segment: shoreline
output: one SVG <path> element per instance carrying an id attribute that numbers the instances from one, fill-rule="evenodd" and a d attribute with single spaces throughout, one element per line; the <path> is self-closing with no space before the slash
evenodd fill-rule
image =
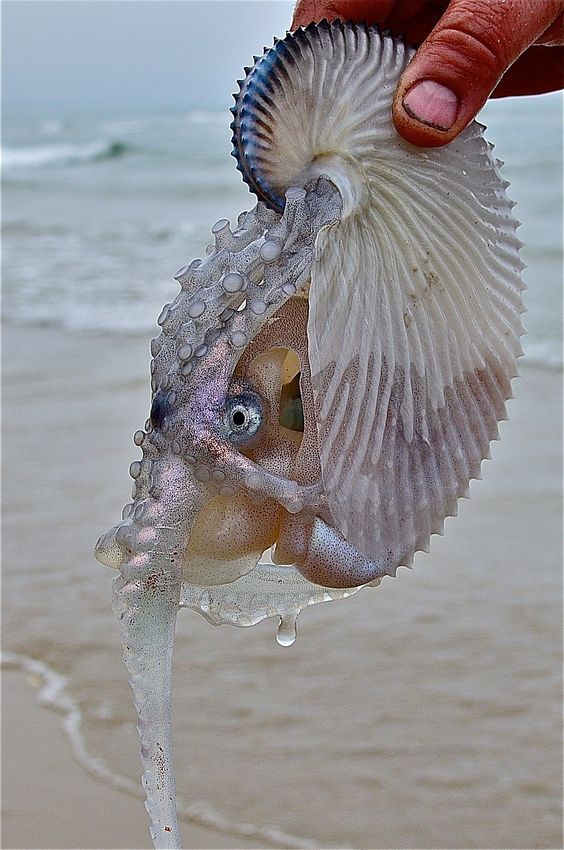
<path id="1" fill-rule="evenodd" d="M 45 685 L 40 676 L 9 664 L 1 667 L 2 689 L 2 714 L 4 718 L 18 716 L 18 723 L 10 722 L 10 735 L 2 736 L 2 769 L 5 779 L 2 791 L 2 849 L 11 850 L 72 850 L 79 848 L 100 850 L 153 850 L 149 832 L 149 819 L 144 808 L 140 780 L 137 795 L 115 787 L 92 775 L 76 760 L 68 733 L 63 728 L 65 717 L 52 706 L 39 704 L 40 694 Z M 206 850 L 223 847 L 236 848 L 256 848 L 264 846 L 255 841 L 179 818 L 184 846 Z M 56 806 L 56 815 L 51 817 L 48 810 Z"/>
<path id="2" fill-rule="evenodd" d="M 561 373 L 523 362 L 500 442 L 492 445 L 493 461 L 484 464 L 484 481 L 472 483 L 472 499 L 460 501 L 460 518 L 447 520 L 446 537 L 433 536 L 431 555 L 418 555 L 414 569 L 343 602 L 317 606 L 301 616 L 297 644 L 285 651 L 275 645 L 272 620 L 251 629 L 215 629 L 191 611 L 179 617 L 175 661 L 175 743 L 178 792 L 187 802 L 206 801 L 228 828 L 220 830 L 182 819 L 181 828 L 185 848 L 264 848 L 269 824 L 325 847 L 445 847 L 559 847 L 561 656 Z M 114 776 L 125 777 L 136 787 L 141 773 L 132 700 L 109 598 L 111 574 L 93 560 L 92 548 L 100 531 L 115 521 L 127 496 L 127 466 L 136 454 L 130 435 L 147 417 L 149 340 L 6 327 L 4 335 L 4 430 L 3 649 L 37 659 L 68 680 L 69 693 L 84 715 L 84 736 L 92 759 L 100 757 Z M 3 848 L 40 848 L 150 848 L 149 823 L 142 800 L 92 777 L 75 761 L 58 715 L 37 705 L 39 679 L 2 668 L 3 771 Z M 228 831 L 230 824 L 256 824 L 253 839 Z"/>

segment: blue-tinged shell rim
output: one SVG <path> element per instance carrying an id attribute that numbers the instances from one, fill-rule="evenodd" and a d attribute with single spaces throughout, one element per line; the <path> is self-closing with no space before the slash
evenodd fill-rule
<path id="1" fill-rule="evenodd" d="M 328 34 L 332 41 L 332 33 L 338 30 L 342 33 L 349 29 L 362 30 L 367 34 L 390 35 L 388 30 L 382 30 L 378 24 L 367 24 L 337 19 L 331 22 L 327 18 L 317 23 L 311 23 L 292 32 L 288 31 L 283 39 L 274 38 L 273 47 L 265 48 L 262 57 L 253 57 L 255 63 L 250 67 L 244 69 L 246 75 L 243 80 L 238 80 L 239 91 L 233 95 L 235 103 L 231 109 L 234 119 L 231 124 L 233 149 L 231 155 L 237 160 L 237 169 L 253 193 L 270 208 L 280 213 L 284 210 L 285 198 L 267 185 L 256 166 L 256 160 L 253 150 L 255 144 L 252 124 L 254 120 L 253 93 L 259 86 L 264 94 L 265 87 L 271 90 L 270 81 L 277 70 L 282 70 L 282 55 L 287 62 L 296 63 L 296 58 L 289 48 L 290 44 L 309 44 L 310 37 L 321 32 Z"/>

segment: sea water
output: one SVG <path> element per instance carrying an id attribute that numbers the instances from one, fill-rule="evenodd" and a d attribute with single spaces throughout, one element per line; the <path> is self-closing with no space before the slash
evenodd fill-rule
<path id="1" fill-rule="evenodd" d="M 217 827 L 219 848 L 223 833 L 237 833 L 254 846 L 454 847 L 550 847 L 561 841 L 558 698 L 560 694 L 558 521 L 559 467 L 546 453 L 542 434 L 560 426 L 543 418 L 561 361 L 562 182 L 561 99 L 555 96 L 491 103 L 482 114 L 516 201 L 525 262 L 527 410 L 509 406 L 512 419 L 473 497 L 413 571 L 347 600 L 302 612 L 299 639 L 288 649 L 274 642 L 277 623 L 266 622 L 249 630 L 215 629 L 192 612 L 180 612 L 175 660 L 175 748 L 182 817 Z M 4 510 L 3 650 L 6 662 L 44 677 L 54 703 L 65 712 L 75 758 L 100 779 L 132 793 L 139 787 L 136 721 L 110 602 L 110 573 L 94 561 L 92 550 L 98 534 L 116 521 L 128 490 L 127 467 L 138 454 L 130 437 L 147 417 L 149 344 L 161 306 L 176 293 L 175 269 L 205 252 L 213 222 L 253 206 L 230 157 L 229 115 L 211 111 L 172 115 L 72 118 L 49 116 L 6 124 L 3 132 Z"/>
<path id="2" fill-rule="evenodd" d="M 185 114 L 148 117 L 22 120 L 5 124 L 3 132 L 4 241 L 3 282 L 4 315 L 10 323 L 51 326 L 71 331 L 97 331 L 138 334 L 152 329 L 163 302 L 170 300 L 172 274 L 183 261 L 200 255 L 210 240 L 209 227 L 220 217 L 232 218 L 254 203 L 229 157 L 230 137 L 228 114 L 198 111 Z M 562 166 L 561 123 L 562 103 L 559 95 L 491 102 L 479 117 L 489 126 L 488 134 L 506 163 L 503 176 L 511 182 L 510 194 L 527 216 L 519 235 L 525 243 L 523 257 L 532 270 L 524 275 L 528 286 L 525 350 L 536 362 L 549 366 L 561 363 L 561 244 L 562 222 L 561 188 Z"/>

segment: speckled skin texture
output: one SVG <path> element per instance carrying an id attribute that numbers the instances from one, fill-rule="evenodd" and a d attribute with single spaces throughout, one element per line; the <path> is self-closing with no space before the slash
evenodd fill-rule
<path id="1" fill-rule="evenodd" d="M 95 551 L 99 560 L 120 571 L 114 583 L 114 602 L 139 717 L 143 776 L 154 847 L 179 847 L 172 759 L 170 706 L 171 664 L 176 613 L 182 605 L 199 611 L 211 622 L 251 625 L 268 616 L 280 616 L 279 642 L 288 645 L 295 638 L 295 616 L 308 605 L 349 595 L 362 584 L 375 584 L 428 546 L 480 470 L 505 409 L 520 350 L 521 283 L 515 220 L 498 165 L 477 124 L 471 124 L 454 144 L 436 151 L 418 151 L 398 137 L 391 122 L 391 97 L 412 52 L 399 40 L 382 36 L 376 28 L 325 22 L 287 36 L 250 69 L 237 97 L 232 125 L 238 168 L 262 200 L 231 229 L 228 220 L 217 221 L 206 257 L 178 270 L 179 294 L 159 315 L 160 334 L 151 344 L 152 406 L 145 428 L 133 436 L 143 455 L 130 466 L 134 492 L 120 523 L 100 538 Z"/>
<path id="2" fill-rule="evenodd" d="M 138 711 L 147 806 L 152 821 L 151 834 L 156 847 L 180 847 L 174 804 L 170 706 L 171 663 L 175 621 L 184 586 L 220 587 L 252 571 L 264 550 L 281 538 L 307 538 L 316 515 L 324 514 L 307 352 L 307 299 L 298 296 L 308 284 L 317 233 L 337 219 L 341 208 L 338 193 L 324 180 L 315 180 L 307 189 L 289 189 L 282 217 L 261 205 L 241 216 L 234 232 L 224 220 L 213 226 L 214 245 L 205 262 L 196 261 L 176 274 L 181 293 L 160 314 L 161 335 L 152 342 L 151 378 L 153 399 L 145 429 L 135 432 L 134 442 L 142 451 L 142 460 L 132 463 L 133 501 L 124 508 L 122 522 L 103 535 L 96 545 L 96 558 L 119 571 L 114 587 L 114 608 L 121 623 L 124 654 Z M 278 420 L 282 387 L 299 371 L 306 416 L 304 434 L 284 428 Z M 254 593 L 247 623 L 286 609 L 285 590 L 270 582 L 267 587 L 267 602 L 258 609 Z M 306 595 L 302 604 L 292 600 L 291 611 L 311 602 Z M 237 416 L 250 419 L 237 431 Z"/>
<path id="3" fill-rule="evenodd" d="M 158 320 L 163 332 L 152 344 L 152 406 L 145 430 L 136 432 L 134 439 L 144 456 L 132 464 L 133 502 L 124 508 L 123 521 L 98 541 L 97 557 L 130 580 L 147 573 L 155 586 L 175 573 L 187 582 L 204 585 L 223 584 L 252 569 L 263 550 L 275 542 L 284 519 L 293 515 L 311 528 L 315 515 L 330 522 L 323 500 L 307 350 L 307 300 L 296 296 L 309 281 L 315 239 L 320 229 L 335 221 L 339 213 L 339 195 L 322 181 L 314 181 L 314 191 L 290 190 L 283 217 L 260 206 L 245 216 L 233 234 L 225 221 L 215 226 L 215 248 L 204 264 L 197 261 L 177 274 L 182 290 L 175 300 L 164 308 Z M 296 352 L 305 419 L 303 437 L 279 424 L 284 365 L 291 352 Z M 236 433 L 227 421 L 233 405 L 255 399 L 261 408 L 258 431 Z M 245 566 L 239 557 L 252 552 L 252 557 Z M 239 564 L 229 573 L 229 557 Z M 231 530 L 221 535 L 223 520 Z"/>

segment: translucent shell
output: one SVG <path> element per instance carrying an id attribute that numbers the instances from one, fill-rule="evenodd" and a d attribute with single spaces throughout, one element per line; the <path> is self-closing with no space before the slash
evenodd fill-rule
<path id="1" fill-rule="evenodd" d="M 389 113 L 397 79 L 414 51 L 400 40 L 381 35 L 379 27 L 323 21 L 288 34 L 257 60 L 240 86 L 232 111 L 233 151 L 243 178 L 258 197 L 273 209 L 280 211 L 284 208 L 284 192 L 290 186 L 303 185 L 314 173 L 327 173 L 327 161 L 336 156 L 357 166 L 372 155 L 369 149 L 373 142 L 388 143 L 381 126 L 390 124 Z"/>
<path id="2" fill-rule="evenodd" d="M 504 417 L 523 332 L 518 227 L 491 146 L 483 138 L 483 127 L 475 122 L 444 149 L 418 149 L 401 139 L 392 124 L 391 105 L 397 82 L 413 52 L 399 40 L 383 35 L 375 28 L 337 22 L 308 26 L 276 43 L 250 70 L 234 106 L 234 152 L 245 181 L 271 208 L 282 209 L 287 186 L 310 186 L 323 174 L 338 188 L 342 199 L 341 221 L 318 232 L 309 295 L 308 345 L 323 486 L 335 530 L 379 571 L 394 574 L 398 564 L 409 564 L 416 550 L 428 548 L 431 533 L 441 533 L 445 516 L 456 514 L 458 498 L 466 494 L 470 479 L 479 477 L 481 461 L 489 455 L 489 442 L 498 437 L 497 422 Z M 299 565 L 311 580 L 339 587 L 339 576 Z M 342 587 L 361 578 L 342 574 Z"/>

